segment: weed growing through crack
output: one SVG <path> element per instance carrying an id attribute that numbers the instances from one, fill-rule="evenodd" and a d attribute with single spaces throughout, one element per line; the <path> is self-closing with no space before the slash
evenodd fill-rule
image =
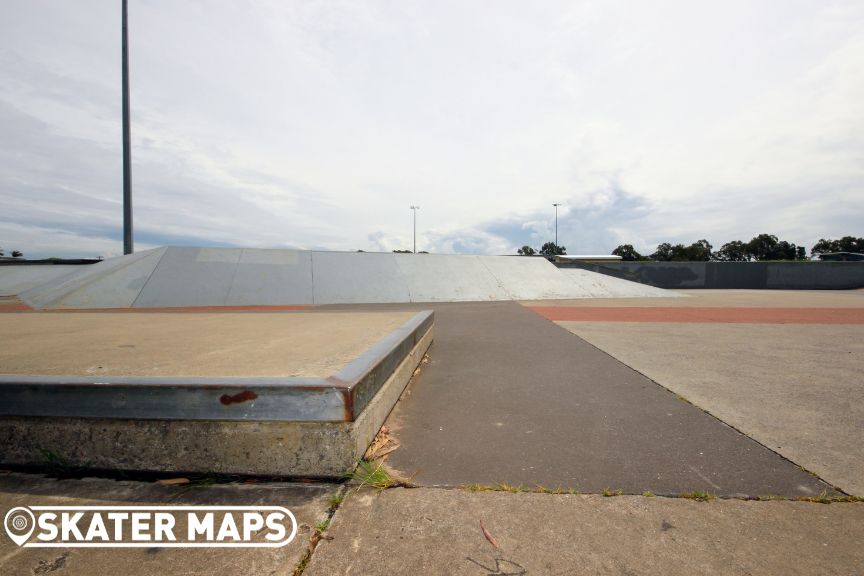
<path id="1" fill-rule="evenodd" d="M 458 488 L 471 492 L 484 492 L 488 491 L 516 493 L 534 493 L 559 495 L 563 494 L 578 495 L 579 493 L 576 489 L 570 488 L 566 490 L 559 486 L 553 489 L 540 485 L 537 486 L 533 489 L 527 489 L 520 485 L 519 486 L 502 483 L 490 485 L 476 484 L 463 484 Z"/>
<path id="2" fill-rule="evenodd" d="M 713 494 L 703 491 L 695 491 L 691 492 L 683 492 L 678 495 L 681 498 L 690 499 L 698 501 L 705 502 L 713 500 L 717 498 L 717 496 Z"/>
<path id="3" fill-rule="evenodd" d="M 384 467 L 382 462 L 377 463 L 364 460 L 361 460 L 356 469 L 350 474 L 350 479 L 360 483 L 358 490 L 365 485 L 378 489 L 385 489 L 399 484 Z"/>
<path id="4" fill-rule="evenodd" d="M 517 493 L 530 492 L 521 486 L 517 486 L 503 483 L 493 485 L 469 484 L 459 486 L 464 490 L 471 492 L 480 492 L 491 491 Z M 538 492 L 542 487 L 538 487 Z"/>
<path id="5" fill-rule="evenodd" d="M 42 464 L 50 475 L 60 478 L 75 477 L 79 475 L 88 468 L 88 463 L 77 464 L 62 454 L 46 448 L 40 448 Z"/>
<path id="6" fill-rule="evenodd" d="M 321 521 L 316 524 L 315 529 L 320 533 L 322 533 L 326 531 L 329 527 L 330 523 L 330 518 Z"/>
<path id="7" fill-rule="evenodd" d="M 825 504 L 838 503 L 864 502 L 864 498 L 848 495 L 828 496 L 826 491 L 824 491 L 817 496 L 800 496 L 793 499 L 796 501 L 809 502 Z"/>
<path id="8" fill-rule="evenodd" d="M 315 525 L 315 529 L 311 536 L 306 550 L 292 574 L 292 576 L 302 576 L 312 558 L 314 552 L 321 540 L 332 540 L 332 537 L 324 533 L 329 529 L 331 521 L 337 510 L 344 500 L 345 496 L 345 488 L 343 487 L 339 493 L 335 494 L 328 499 L 329 507 L 326 513 L 326 517 Z"/>
<path id="9" fill-rule="evenodd" d="M 612 497 L 624 495 L 622 490 L 610 490 L 608 487 L 603 489 L 602 495 L 605 497 Z"/>

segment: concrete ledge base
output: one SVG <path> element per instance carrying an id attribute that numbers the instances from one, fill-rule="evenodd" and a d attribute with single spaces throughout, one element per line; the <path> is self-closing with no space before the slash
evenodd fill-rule
<path id="1" fill-rule="evenodd" d="M 431 324 L 354 421 L 332 422 L 174 420 L 150 420 L 0 416 L 0 462 L 13 465 L 46 465 L 53 454 L 69 465 L 96 469 L 265 475 L 296 477 L 337 478 L 351 470 L 367 448 L 401 394 L 433 339 L 433 329 Z"/>

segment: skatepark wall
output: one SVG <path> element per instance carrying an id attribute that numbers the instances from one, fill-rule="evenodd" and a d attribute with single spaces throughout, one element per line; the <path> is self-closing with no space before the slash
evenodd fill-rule
<path id="1" fill-rule="evenodd" d="M 678 295 L 664 290 L 583 270 L 560 270 L 543 258 L 455 255 L 337 252 L 271 249 L 164 247 L 106 260 L 19 293 L 18 297 L 34 308 L 135 308 L 241 306 L 480 301 L 628 297 L 673 297 Z"/>
<path id="2" fill-rule="evenodd" d="M 583 262 L 568 262 L 555 264 L 562 269 L 581 269 L 604 274 L 614 277 L 666 289 L 740 289 L 827 290 L 864 288 L 864 262 L 816 262 L 605 262 L 601 263 Z"/>

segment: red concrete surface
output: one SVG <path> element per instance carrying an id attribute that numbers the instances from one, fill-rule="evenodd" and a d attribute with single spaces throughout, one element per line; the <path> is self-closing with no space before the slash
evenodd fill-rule
<path id="1" fill-rule="evenodd" d="M 792 324 L 864 324 L 864 309 L 858 308 L 772 308 L 738 307 L 723 308 L 711 307 L 668 307 L 556 307 L 544 306 L 529 308 L 551 321 L 624 322 L 712 323 Z"/>
<path id="2" fill-rule="evenodd" d="M 0 313 L 7 312 L 30 312 L 35 311 L 30 306 L 23 302 L 17 299 L 5 299 L 0 301 Z"/>

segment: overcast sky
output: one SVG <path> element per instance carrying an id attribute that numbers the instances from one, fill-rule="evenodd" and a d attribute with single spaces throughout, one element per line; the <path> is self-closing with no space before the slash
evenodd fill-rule
<path id="1" fill-rule="evenodd" d="M 412 204 L 418 204 L 418 249 L 451 253 L 506 253 L 554 239 L 554 202 L 560 202 L 559 241 L 572 253 L 606 253 L 623 242 L 649 253 L 662 241 L 688 243 L 704 237 L 716 245 L 766 232 L 808 247 L 821 237 L 864 234 L 864 4 L 861 0 L 587 1 L 463 1 L 391 2 L 130 0 L 133 172 L 136 249 L 175 244 L 363 250 L 412 248 Z M 3 0 L 0 35 L 0 246 L 32 256 L 110 256 L 122 253 L 120 0 Z"/>

